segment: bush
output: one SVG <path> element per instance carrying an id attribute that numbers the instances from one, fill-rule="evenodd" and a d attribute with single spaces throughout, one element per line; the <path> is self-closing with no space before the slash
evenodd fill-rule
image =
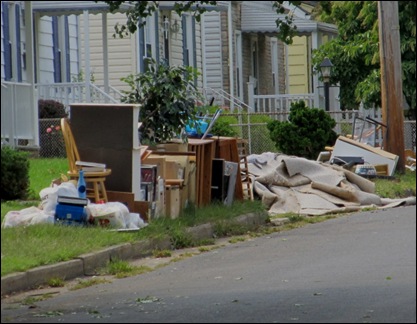
<path id="1" fill-rule="evenodd" d="M 29 180 L 29 164 L 28 153 L 15 150 L 6 146 L 1 148 L 1 200 L 9 200 L 24 199 L 28 196 Z"/>
<path id="2" fill-rule="evenodd" d="M 232 124 L 237 124 L 238 122 L 237 118 L 233 116 L 222 116 L 222 114 L 220 114 L 220 115 L 212 127 L 210 133 L 216 136 L 235 137 L 237 137 L 241 134 L 238 134 L 234 128 L 229 125 Z M 201 109 L 212 116 L 213 116 L 216 111 L 220 107 L 216 106 L 206 106 L 208 107 L 199 108 Z"/>
<path id="3" fill-rule="evenodd" d="M 337 123 L 324 110 L 317 108 L 308 108 L 303 101 L 291 105 L 290 113 L 288 121 L 283 122 L 277 121 L 272 121 L 267 124 L 270 134 L 271 139 L 275 142 L 278 149 L 283 153 L 289 155 L 293 155 L 310 159 L 316 159 L 320 152 L 324 150 L 325 146 L 334 144 L 338 136 L 333 129 Z"/>
<path id="4" fill-rule="evenodd" d="M 61 103 L 57 101 L 53 100 L 46 100 L 40 99 L 38 101 L 39 119 L 56 118 L 62 118 L 67 116 L 67 114 L 65 110 L 65 106 Z"/>
<path id="5" fill-rule="evenodd" d="M 236 119 L 237 118 L 225 116 L 227 117 L 219 117 L 215 122 L 210 132 L 212 134 L 216 136 L 233 137 L 238 137 L 238 133 L 229 125 L 232 124 L 236 124 L 238 120 L 234 121 L 232 118 Z"/>

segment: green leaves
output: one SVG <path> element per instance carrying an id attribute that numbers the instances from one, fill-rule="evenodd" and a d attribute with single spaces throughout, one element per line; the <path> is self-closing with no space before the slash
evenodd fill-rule
<path id="1" fill-rule="evenodd" d="M 292 104 L 288 121 L 284 122 L 276 121 L 269 122 L 267 126 L 270 132 L 271 139 L 275 142 L 278 149 L 284 154 L 293 155 L 310 159 L 316 159 L 319 153 L 324 150 L 326 145 L 333 145 L 337 136 L 333 129 L 337 123 L 324 110 L 317 108 L 308 108 L 303 101 Z"/>
<path id="2" fill-rule="evenodd" d="M 340 85 L 340 101 L 342 109 L 357 109 L 361 101 L 366 107 L 380 106 L 381 98 L 378 18 L 377 1 L 339 1 L 324 4 L 320 1 L 322 10 L 319 18 L 325 22 L 337 24 L 339 35 L 322 46 L 313 53 L 313 63 L 316 70 L 325 56 L 329 57 L 334 66 L 330 83 Z M 406 100 L 412 111 L 416 110 L 416 50 L 416 30 L 415 17 L 416 7 L 415 2 L 407 1 L 398 2 L 399 10 L 399 17 L 401 44 L 401 54 L 403 78 L 403 92 Z"/>
<path id="3" fill-rule="evenodd" d="M 141 133 L 141 140 L 146 140 L 152 143 L 158 143 L 167 141 L 180 136 L 185 142 L 186 138 L 183 134 L 182 130 L 190 119 L 194 119 L 197 112 L 195 104 L 195 100 L 199 99 L 201 95 L 194 86 L 194 76 L 196 72 L 191 67 L 183 66 L 168 66 L 164 64 L 158 64 L 153 60 L 149 60 L 148 70 L 144 73 L 136 75 L 130 75 L 123 79 L 130 87 L 131 91 L 123 91 L 124 95 L 121 102 L 132 103 L 138 103 L 142 105 L 139 120 L 142 124 Z"/>

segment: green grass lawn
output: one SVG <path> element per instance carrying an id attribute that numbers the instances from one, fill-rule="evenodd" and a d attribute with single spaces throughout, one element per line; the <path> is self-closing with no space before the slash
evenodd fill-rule
<path id="1" fill-rule="evenodd" d="M 49 224 L 43 224 L 5 228 L 1 228 L 1 253 L 2 261 L 1 272 L 2 276 L 15 272 L 24 271 L 35 267 L 73 259 L 81 254 L 98 250 L 112 245 L 140 240 L 145 238 L 166 236 L 171 238 L 177 248 L 198 244 L 198 242 L 191 242 L 184 232 L 187 227 L 208 222 L 222 222 L 247 213 L 266 211 L 260 201 L 246 201 L 236 202 L 230 207 L 219 204 L 212 204 L 206 207 L 197 209 L 193 208 L 186 209 L 180 217 L 174 220 L 165 218 L 154 220 L 147 226 L 136 232 L 111 232 L 104 228 L 93 226 L 88 227 L 60 226 Z M 1 221 L 9 211 L 15 211 L 32 206 L 38 206 L 40 202 L 39 193 L 42 189 L 50 186 L 52 180 L 58 178 L 67 171 L 67 159 L 30 159 L 30 196 L 28 201 L 10 201 L 1 203 Z M 375 179 L 376 187 L 376 193 L 382 197 L 397 198 L 402 198 L 416 195 L 416 181 L 415 172 L 408 171 L 403 175 L 396 175 L 394 179 Z M 226 230 L 223 223 L 222 231 L 232 234 L 238 235 L 242 229 L 231 228 Z"/>
<path id="2" fill-rule="evenodd" d="M 51 186 L 51 181 L 55 179 L 60 178 L 61 174 L 65 175 L 68 169 L 68 164 L 67 159 L 63 158 L 38 158 L 36 159 L 30 159 L 29 174 L 30 183 L 29 194 L 29 199 L 40 200 L 39 193 L 42 189 Z"/>

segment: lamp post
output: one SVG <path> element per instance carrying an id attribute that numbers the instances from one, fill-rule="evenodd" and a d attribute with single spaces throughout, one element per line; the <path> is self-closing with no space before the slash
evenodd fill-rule
<path id="1" fill-rule="evenodd" d="M 331 70 L 333 66 L 329 58 L 326 57 L 322 62 L 320 65 L 320 68 L 324 83 L 324 87 L 325 105 L 325 110 L 328 111 L 330 110 L 330 102 L 329 94 L 330 80 Z"/>

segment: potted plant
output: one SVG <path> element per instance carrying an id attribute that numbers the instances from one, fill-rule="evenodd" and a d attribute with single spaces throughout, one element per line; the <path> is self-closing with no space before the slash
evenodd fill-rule
<path id="1" fill-rule="evenodd" d="M 198 110 L 196 105 L 196 101 L 202 98 L 194 85 L 194 79 L 198 73 L 193 68 L 186 66 L 169 66 L 163 63 L 157 64 L 152 58 L 149 62 L 147 71 L 143 73 L 135 75 L 131 75 L 121 79 L 131 87 L 130 91 L 123 91 L 124 95 L 121 100 L 123 103 L 137 103 L 141 104 L 139 120 L 142 124 L 140 131 L 141 142 L 152 145 L 158 143 L 163 143 L 171 140 L 175 138 L 180 138 L 185 143 L 187 139 L 184 129 L 190 120 L 194 120 Z"/>

